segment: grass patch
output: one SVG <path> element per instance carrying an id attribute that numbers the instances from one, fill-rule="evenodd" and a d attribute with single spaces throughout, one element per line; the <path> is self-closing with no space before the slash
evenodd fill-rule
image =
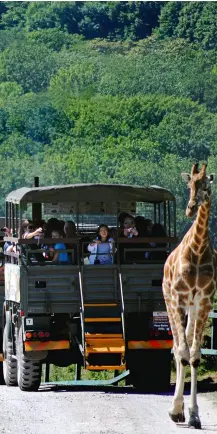
<path id="1" fill-rule="evenodd" d="M 75 378 L 75 365 L 71 365 L 67 367 L 58 367 L 54 365 L 50 365 L 50 381 L 73 381 Z M 108 380 L 114 378 L 114 371 L 89 371 L 82 368 L 81 373 L 81 379 L 84 380 Z M 123 382 L 118 383 L 121 385 L 124 385 L 124 379 Z M 43 376 L 43 380 L 41 381 L 44 381 L 44 371 L 42 375 Z"/>

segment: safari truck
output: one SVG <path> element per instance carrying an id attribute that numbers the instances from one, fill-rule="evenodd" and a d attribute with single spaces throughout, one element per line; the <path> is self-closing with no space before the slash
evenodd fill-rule
<path id="1" fill-rule="evenodd" d="M 2 326 L 3 328 L 2 310 L 2 306 L 4 302 L 5 293 L 4 282 L 4 254 L 2 249 L 4 244 L 4 243 L 3 239 L 5 234 L 4 232 L 4 228 L 1 228 L 0 231 L 0 384 L 4 384 L 3 375 L 3 367 L 2 363 L 3 359 L 2 353 L 3 349 L 2 345 L 3 345 L 3 333 Z"/>
<path id="2" fill-rule="evenodd" d="M 81 367 L 91 371 L 114 371 L 114 375 L 126 375 L 128 384 L 141 388 L 148 388 L 155 385 L 167 390 L 170 383 L 172 337 L 162 293 L 162 281 L 165 258 L 177 242 L 176 231 L 176 200 L 171 192 L 163 188 L 155 186 L 146 187 L 112 184 L 76 184 L 43 187 L 21 188 L 11 192 L 6 198 L 6 226 L 10 228 L 14 236 L 8 239 L 14 246 L 13 252 L 7 254 L 5 258 L 5 300 L 3 310 L 3 363 L 4 379 L 7 386 L 17 386 L 24 391 L 38 390 L 41 383 L 42 365 L 48 368 L 50 364 L 63 367 L 76 364 L 76 380 L 80 380 Z M 65 222 L 69 220 L 75 222 L 77 231 L 76 237 L 56 239 L 55 243 L 64 243 L 71 262 L 63 264 L 48 258 L 54 244 L 54 239 L 43 234 L 35 239 L 28 239 L 21 237 L 22 222 L 28 217 L 34 222 L 55 218 Z M 112 253 L 113 261 L 109 265 L 90 264 L 87 246 L 96 236 L 96 230 L 101 223 L 107 224 L 114 235 L 114 240 Z M 161 225 L 165 232 L 165 237 L 143 236 L 139 235 L 132 238 L 121 237 L 120 218 L 121 213 L 127 213 L 134 217 L 143 216 Z M 157 257 L 156 252 L 164 253 Z"/>

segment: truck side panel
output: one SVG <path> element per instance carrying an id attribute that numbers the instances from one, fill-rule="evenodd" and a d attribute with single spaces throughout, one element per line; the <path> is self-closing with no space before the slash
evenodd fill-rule
<path id="1" fill-rule="evenodd" d="M 163 264 L 157 264 L 152 263 L 146 264 L 139 265 L 135 264 L 129 265 L 121 265 L 121 274 L 123 290 L 123 295 L 125 307 L 125 312 L 151 312 L 155 310 L 166 310 L 165 303 L 163 297 L 162 290 Z"/>
<path id="2" fill-rule="evenodd" d="M 50 265 L 42 266 L 30 266 L 26 267 L 13 264 L 6 264 L 5 269 L 5 289 L 6 299 L 12 301 L 19 303 L 25 315 L 33 313 L 38 314 L 63 313 L 69 313 L 79 311 L 80 301 L 80 297 L 78 279 L 78 266 L 54 266 Z"/>
<path id="3" fill-rule="evenodd" d="M 21 268 L 20 266 L 15 264 L 5 263 L 5 299 L 8 300 L 18 303 L 20 302 L 20 284 Z"/>
<path id="4" fill-rule="evenodd" d="M 47 266 L 29 266 L 26 271 L 26 275 L 24 287 L 26 283 L 28 287 L 28 298 L 26 306 L 24 306 L 24 310 L 28 308 L 28 313 L 71 313 L 79 311 L 80 301 L 80 297 L 78 277 L 78 267 L 76 266 L 65 265 L 61 266 L 45 265 Z"/>

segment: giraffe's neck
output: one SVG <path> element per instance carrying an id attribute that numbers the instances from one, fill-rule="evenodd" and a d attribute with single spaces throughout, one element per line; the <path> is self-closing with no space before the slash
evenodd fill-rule
<path id="1" fill-rule="evenodd" d="M 210 207 L 210 200 L 199 206 L 197 216 L 192 228 L 190 240 L 190 244 L 195 253 L 200 254 L 198 255 L 202 254 L 206 247 L 209 242 L 208 223 L 209 219 Z"/>

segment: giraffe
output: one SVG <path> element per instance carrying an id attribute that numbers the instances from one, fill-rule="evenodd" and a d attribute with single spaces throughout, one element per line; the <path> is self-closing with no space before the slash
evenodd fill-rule
<path id="1" fill-rule="evenodd" d="M 201 424 L 197 402 L 197 371 L 200 361 L 200 347 L 204 328 L 209 312 L 212 307 L 213 299 L 216 288 L 216 256 L 209 236 L 208 223 L 211 204 L 211 184 L 214 178 L 213 174 L 207 177 L 206 170 L 207 164 L 203 164 L 200 171 L 197 163 L 192 165 L 191 174 L 183 173 L 182 177 L 187 183 L 190 190 L 190 198 L 186 210 L 186 216 L 190 218 L 196 216 L 195 220 L 181 242 L 171 253 L 167 259 L 164 267 L 163 288 L 163 293 L 173 336 L 173 348 L 176 365 L 176 385 L 171 409 L 168 416 L 175 422 L 185 422 L 183 395 L 186 369 L 186 365 L 190 364 L 191 372 L 191 386 L 188 427 L 193 427 L 201 430 Z"/>

